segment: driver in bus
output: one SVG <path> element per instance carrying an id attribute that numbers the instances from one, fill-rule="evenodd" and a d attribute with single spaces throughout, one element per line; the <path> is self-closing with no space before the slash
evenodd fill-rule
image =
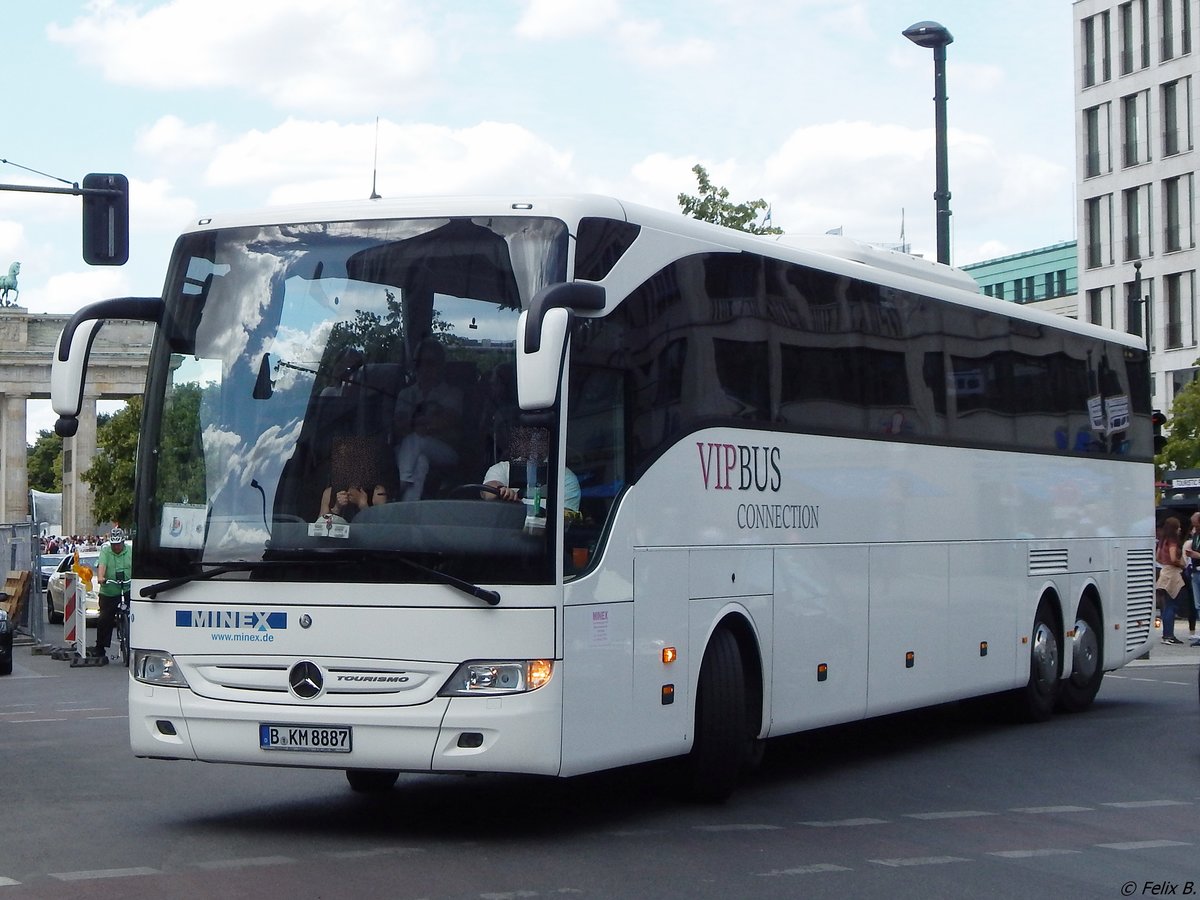
<path id="1" fill-rule="evenodd" d="M 394 412 L 393 434 L 401 438 L 395 452 L 396 467 L 399 475 L 402 500 L 417 500 L 421 497 L 430 469 L 434 466 L 446 467 L 455 465 L 459 458 L 457 443 L 460 435 L 463 406 L 463 392 L 445 381 L 445 351 L 442 345 L 431 338 L 425 338 L 419 344 L 414 357 L 416 380 L 398 394 Z"/>
<path id="2" fill-rule="evenodd" d="M 507 430 L 510 436 L 509 449 L 510 455 L 515 454 L 515 460 L 502 459 L 490 467 L 483 477 L 483 484 L 493 490 L 479 492 L 482 498 L 488 500 L 499 499 L 514 502 L 521 501 L 520 487 L 512 486 L 529 457 L 540 458 L 539 473 L 545 475 L 545 440 L 539 440 L 537 433 L 543 430 L 514 425 Z M 580 513 L 581 488 L 577 476 L 567 467 L 564 471 L 564 508 L 569 518 Z M 526 499 L 532 499 L 535 490 L 525 486 Z"/>

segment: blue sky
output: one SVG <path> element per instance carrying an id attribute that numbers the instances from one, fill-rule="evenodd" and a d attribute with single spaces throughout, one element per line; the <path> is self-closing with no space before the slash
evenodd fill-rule
<path id="1" fill-rule="evenodd" d="M 131 181 L 131 257 L 121 269 L 90 269 L 80 257 L 80 200 L 70 197 L 0 191 L 0 270 L 20 260 L 20 302 L 32 312 L 67 312 L 106 296 L 158 294 L 174 237 L 187 222 L 207 212 L 302 201 L 368 197 L 377 137 L 379 194 L 600 192 L 674 211 L 679 192 L 694 192 L 693 164 L 702 163 L 735 201 L 767 198 L 776 224 L 793 233 L 819 233 L 842 226 L 846 235 L 872 241 L 897 241 L 902 223 L 914 251 L 934 257 L 932 55 L 900 35 L 914 21 L 936 19 L 952 31 L 947 70 L 953 261 L 961 264 L 1075 238 L 1072 24 L 1070 0 L 759 0 L 169 0 L 44 1 L 2 5 L 6 81 L 0 157 L 74 182 L 89 172 L 123 172 Z M 9 165 L 0 165 L 0 183 L 58 184 Z M 50 426 L 35 409 L 31 406 L 31 429 Z"/>

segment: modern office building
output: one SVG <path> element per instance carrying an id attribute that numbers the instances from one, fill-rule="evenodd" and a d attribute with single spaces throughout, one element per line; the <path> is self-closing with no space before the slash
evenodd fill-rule
<path id="1" fill-rule="evenodd" d="M 1078 252 L 1079 319 L 1147 336 L 1152 354 L 1152 389 L 1154 406 L 1168 411 L 1178 390 L 1197 376 L 1198 336 L 1196 278 L 1200 255 L 1196 245 L 1197 93 L 1200 83 L 1195 28 L 1200 18 L 1200 0 L 1074 0 L 1075 33 L 1077 210 L 1080 229 Z"/>
<path id="2" fill-rule="evenodd" d="M 1025 305 L 1032 305 L 1059 314 L 1077 318 L 1077 241 L 1068 241 L 1041 248 L 1005 256 L 959 267 L 977 281 L 985 295 Z"/>

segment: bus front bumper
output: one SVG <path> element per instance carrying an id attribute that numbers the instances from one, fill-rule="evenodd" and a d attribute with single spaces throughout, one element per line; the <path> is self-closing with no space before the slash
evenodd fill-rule
<path id="1" fill-rule="evenodd" d="M 155 687 L 131 681 L 129 697 L 130 748 L 137 757 L 258 765 L 344 769 L 384 769 L 411 772 L 493 772 L 557 775 L 561 767 L 561 679 L 555 678 L 537 691 L 500 696 L 437 698 L 422 704 L 400 707 L 306 707 L 295 705 L 251 705 L 204 698 L 185 688 Z M 260 739 L 262 725 L 307 729 L 348 729 L 349 750 L 263 749 Z"/>

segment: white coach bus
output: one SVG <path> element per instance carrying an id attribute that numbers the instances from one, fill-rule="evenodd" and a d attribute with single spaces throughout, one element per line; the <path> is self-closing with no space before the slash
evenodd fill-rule
<path id="1" fill-rule="evenodd" d="M 961 271 L 841 239 L 788 242 L 749 235 L 601 196 L 371 201 L 201 219 L 177 241 L 162 297 L 109 300 L 81 309 L 61 336 L 51 384 L 60 433 L 73 433 L 81 406 L 88 345 L 105 318 L 155 321 L 138 462 L 129 723 L 137 757 L 343 769 L 354 790 L 390 789 L 400 772 L 506 772 L 566 776 L 675 756 L 697 795 L 724 798 L 768 737 L 979 695 L 1005 692 L 1034 720 L 1090 706 L 1104 675 L 1145 652 L 1153 619 L 1153 474 L 1147 353 L 1138 339 L 984 297 Z"/>

